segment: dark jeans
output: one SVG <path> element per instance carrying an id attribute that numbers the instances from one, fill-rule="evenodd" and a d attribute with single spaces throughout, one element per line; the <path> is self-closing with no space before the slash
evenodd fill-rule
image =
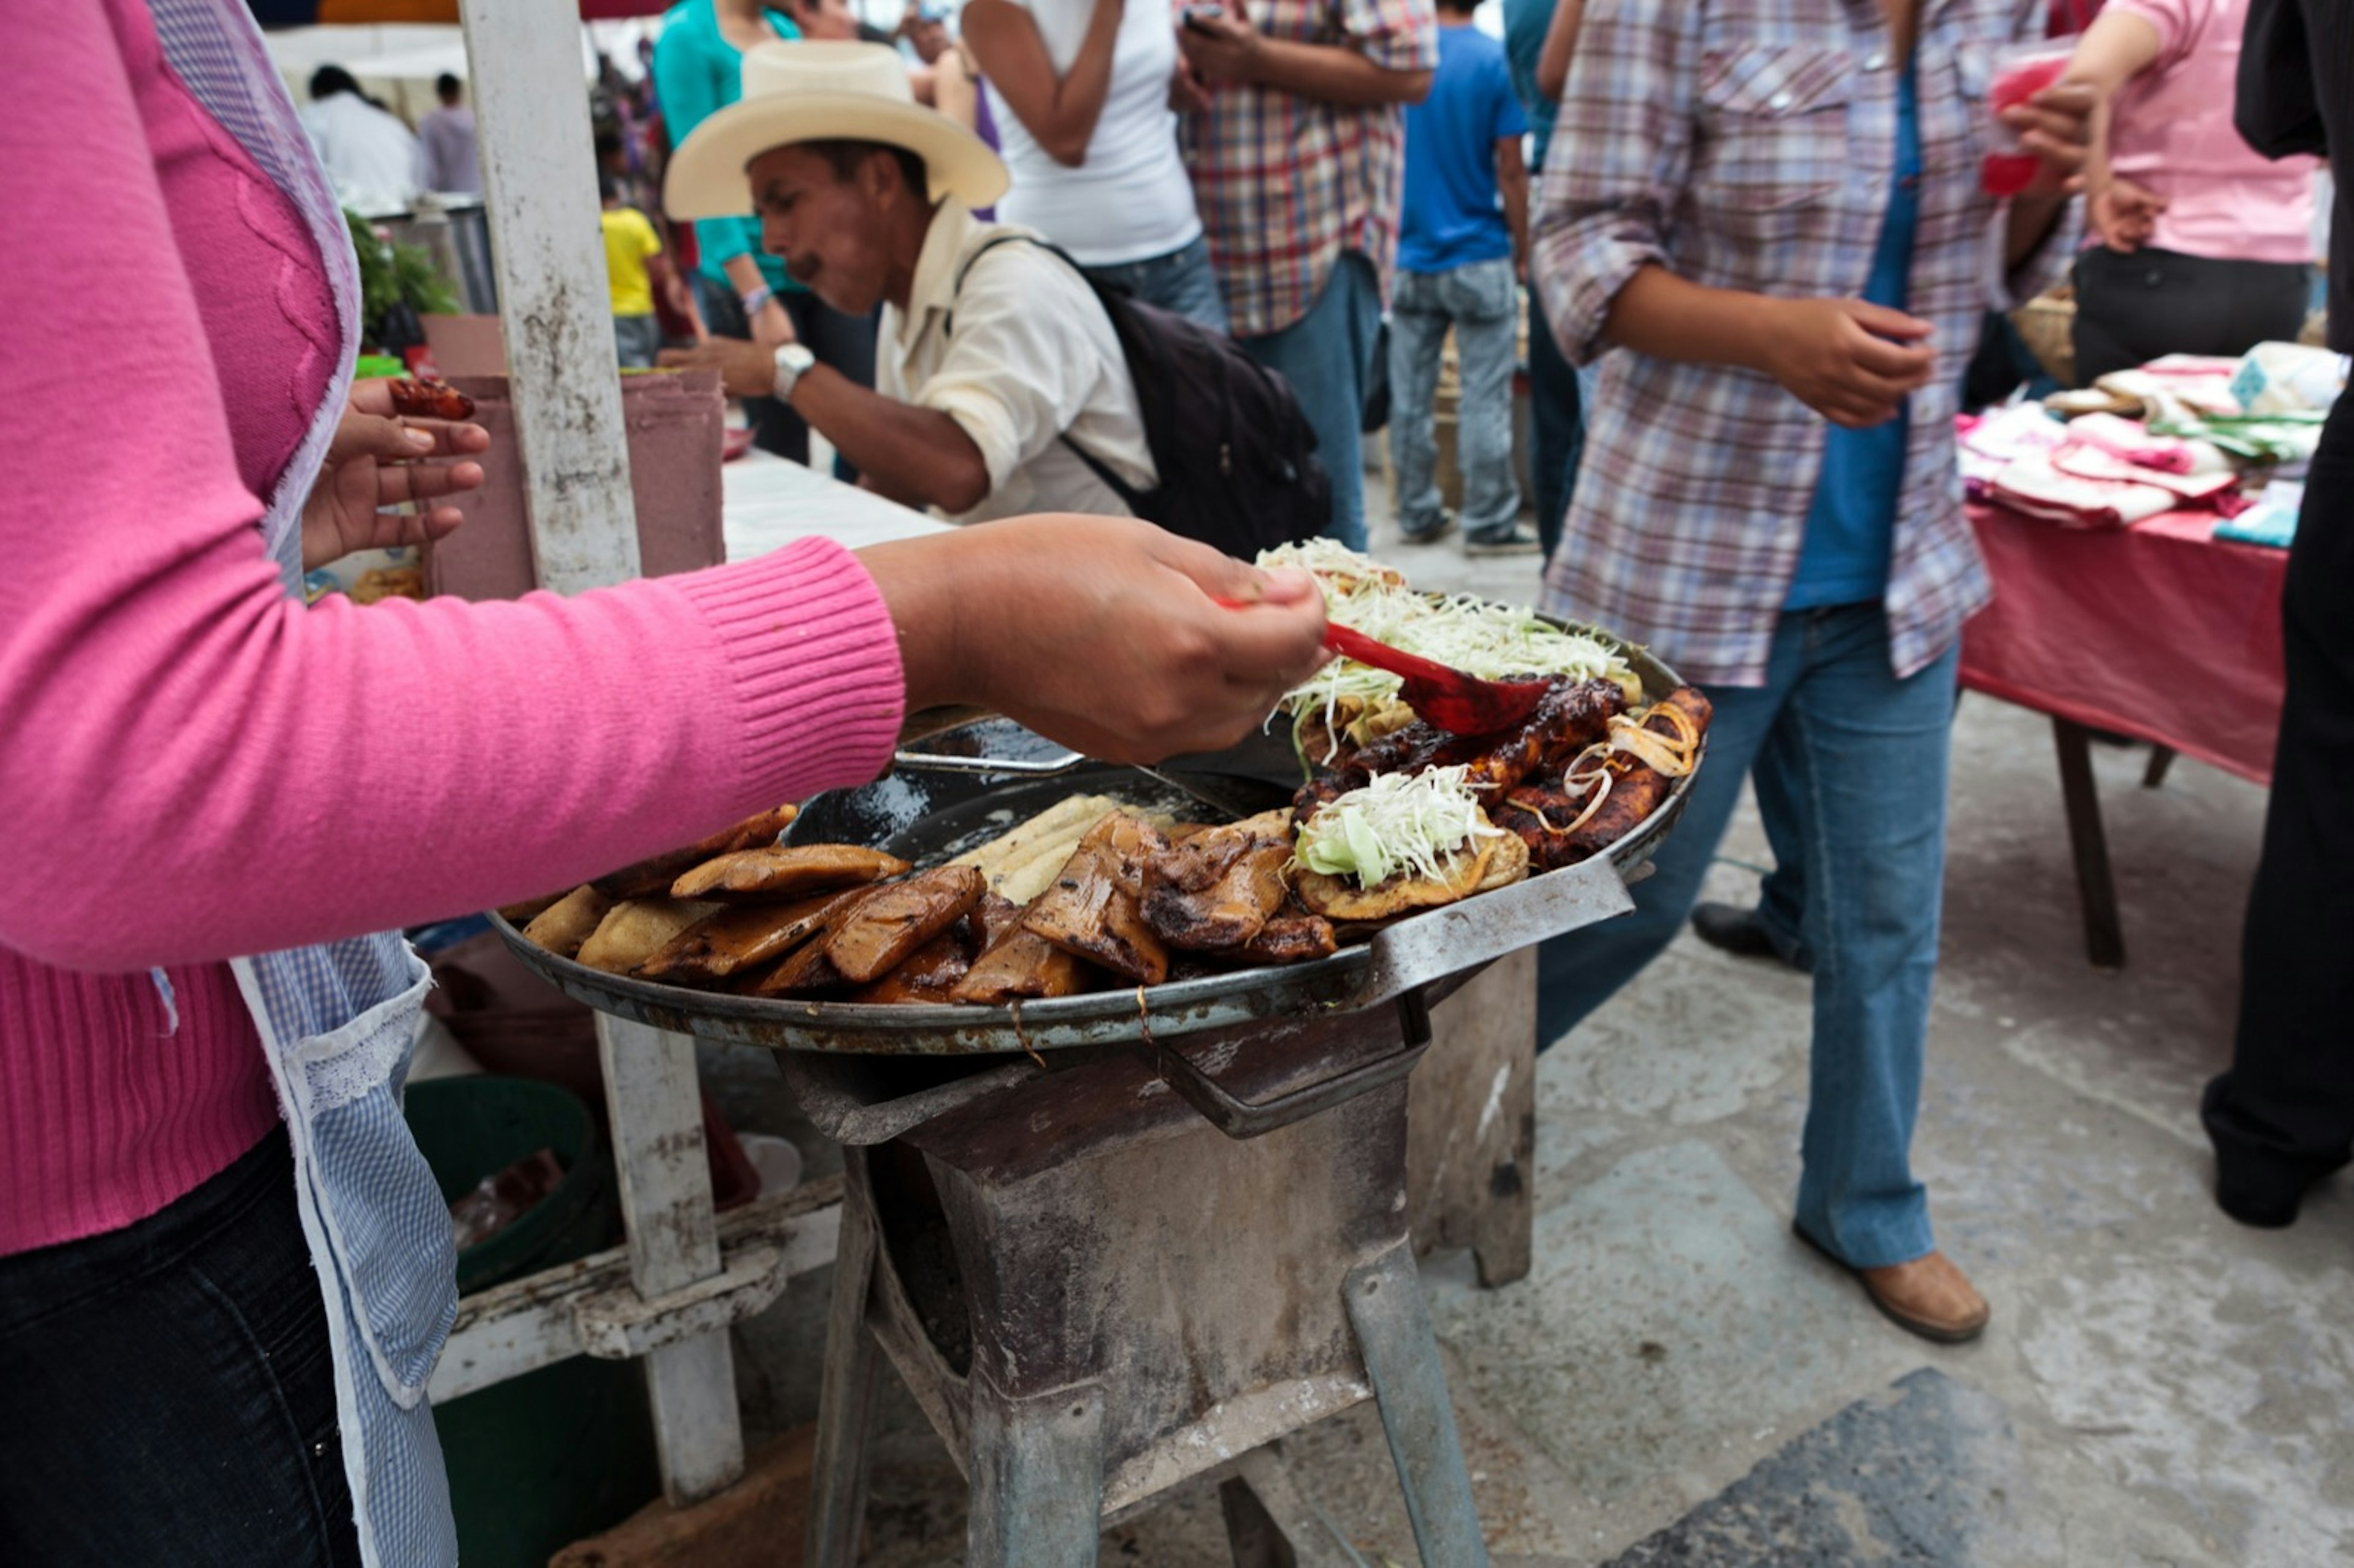
<path id="1" fill-rule="evenodd" d="M 2312 464 L 2289 563 L 2283 603 L 2286 685 L 2263 845 L 2243 933 L 2242 996 L 2232 1068 L 2209 1086 L 2203 1114 L 2226 1182 L 2261 1196 L 2292 1201 L 2307 1182 L 2346 1163 L 2354 1147 L 2354 963 L 2349 963 L 2349 934 L 2354 934 L 2354 397 L 2339 399 Z"/>
<path id="2" fill-rule="evenodd" d="M 2266 340 L 2295 340 L 2304 324 L 2310 291 L 2310 269 L 2301 264 L 2215 260 L 2146 247 L 2128 255 L 2096 247 L 2083 253 L 2075 263 L 2076 312 L 2073 334 L 2077 381 L 2086 387 L 2103 375 L 2134 367 L 2169 353 L 2237 356 Z"/>
<path id="3" fill-rule="evenodd" d="M 1558 544 L 1581 461 L 1585 426 L 1580 384 L 1576 373 L 1561 352 L 1545 318 L 1539 289 L 1532 282 L 1528 289 L 1528 366 L 1532 427 L 1532 483 L 1543 556 L 1549 561 Z"/>
<path id="4" fill-rule="evenodd" d="M 298 1217 L 289 1142 L 282 1130 L 161 1212 L 123 1229 L 0 1259 L 0 1563 L 19 1566 L 171 1564 L 190 1568 L 358 1564 L 361 1558 L 337 1427 L 334 1361 L 322 1296 Z"/>
<path id="5" fill-rule="evenodd" d="M 776 296 L 789 313 L 797 340 L 809 347 L 818 362 L 829 366 L 861 387 L 871 389 L 875 385 L 876 316 L 853 317 L 832 309 L 811 292 L 799 291 Z M 809 427 L 790 405 L 773 397 L 744 399 L 757 447 L 806 466 L 809 457 Z M 753 334 L 734 290 L 698 274 L 695 286 L 707 327 L 714 335 L 749 340 Z M 856 482 L 857 470 L 836 454 L 834 476 L 845 482 Z"/>

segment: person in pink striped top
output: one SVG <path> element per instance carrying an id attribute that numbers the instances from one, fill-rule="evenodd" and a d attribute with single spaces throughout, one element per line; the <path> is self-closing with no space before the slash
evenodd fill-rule
<path id="1" fill-rule="evenodd" d="M 986 704 L 1097 756 L 1138 760 L 1235 739 L 1321 660 L 1321 599 L 1304 575 L 1264 573 L 1136 522 L 1041 517 L 853 552 L 821 538 L 726 567 L 562 599 L 302 607 L 288 591 L 296 526 L 305 563 L 379 537 L 378 503 L 478 483 L 479 430 L 403 428 L 376 386 L 350 390 L 351 259 L 323 247 L 342 227 L 239 0 L 103 0 L 0 13 L 0 50 L 25 68 L 0 132 L 0 210 L 40 244 L 0 248 L 0 401 L 13 461 L 0 555 L 0 1561 L 246 1563 L 444 1561 L 443 1534 L 411 1556 L 357 1525 L 345 1460 L 355 1397 L 320 1292 L 348 1262 L 306 1244 L 293 1164 L 306 1131 L 289 1109 L 248 956 L 336 942 L 558 888 L 785 800 L 885 768 L 904 712 L 945 701 Z"/>

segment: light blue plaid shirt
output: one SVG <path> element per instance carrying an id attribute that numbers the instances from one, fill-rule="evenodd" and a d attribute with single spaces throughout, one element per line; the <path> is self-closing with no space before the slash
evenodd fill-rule
<path id="1" fill-rule="evenodd" d="M 365 1562 L 391 1568 L 442 1568 L 458 1561 L 443 1461 L 424 1391 L 456 1313 L 455 1250 L 446 1205 L 401 1117 L 399 1098 L 428 972 L 397 933 L 236 959 L 233 967 L 266 1049 L 293 1149 L 301 1217 L 321 1281 L 334 1353 L 340 1431 Z M 309 432 L 284 471 L 261 526 L 291 593 L 300 591 L 300 513 L 345 403 L 358 330 L 358 277 L 343 217 L 242 0 L 147 0 L 167 61 L 194 95 L 296 205 L 320 249 L 343 322 L 345 352 Z"/>

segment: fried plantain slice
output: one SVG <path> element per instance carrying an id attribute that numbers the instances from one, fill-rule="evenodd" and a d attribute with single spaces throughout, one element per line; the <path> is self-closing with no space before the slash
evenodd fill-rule
<path id="1" fill-rule="evenodd" d="M 732 852 L 772 845 L 798 814 L 799 807 L 789 804 L 762 812 L 692 844 L 642 860 L 596 879 L 593 884 L 612 899 L 647 897 L 664 894 L 681 874 L 715 856 Z"/>
<path id="2" fill-rule="evenodd" d="M 684 930 L 638 967 L 635 972 L 640 978 L 683 985 L 711 985 L 776 960 L 822 930 L 843 899 L 857 896 L 855 892 L 823 892 L 773 904 L 748 904 L 726 906 Z"/>
<path id="3" fill-rule="evenodd" d="M 908 863 L 881 852 L 852 845 L 812 845 L 746 849 L 721 854 L 680 875 L 671 888 L 673 897 L 706 897 L 724 900 L 764 899 L 860 885 L 903 874 L 911 869 Z"/>
<path id="4" fill-rule="evenodd" d="M 855 909 L 831 928 L 825 939 L 827 958 L 850 982 L 864 984 L 878 980 L 969 912 L 984 892 L 985 877 L 977 867 L 944 865 L 875 888 Z"/>
<path id="5" fill-rule="evenodd" d="M 584 885 L 557 900 L 531 919 L 522 935 L 549 951 L 567 959 L 575 958 L 606 916 L 613 903 L 591 885 Z"/>

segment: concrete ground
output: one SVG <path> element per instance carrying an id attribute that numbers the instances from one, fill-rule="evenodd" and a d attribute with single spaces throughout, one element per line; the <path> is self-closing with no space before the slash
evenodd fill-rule
<path id="1" fill-rule="evenodd" d="M 1434 1257 L 1424 1275 L 1492 1553 L 1515 1564 L 2211 1564 L 2218 1568 L 2301 1568 L 2354 1558 L 2353 1218 L 2342 1181 L 2316 1193 L 2290 1232 L 2246 1231 L 2214 1210 L 2196 1095 L 2229 1052 L 2240 913 L 2260 841 L 2262 791 L 2188 761 L 2157 791 L 2138 788 L 2141 751 L 2102 747 L 2096 761 L 2130 955 L 2122 974 L 2085 965 L 2048 726 L 2027 712 L 1971 696 L 1957 716 L 1946 933 L 1915 1167 L 1931 1190 L 1941 1245 L 1973 1274 L 1996 1310 L 1981 1343 L 1943 1350 L 1897 1331 L 1787 1230 L 1808 1059 L 1808 982 L 1777 967 L 1727 958 L 1686 937 L 1540 1065 L 1534 1272 L 1504 1290 L 1479 1289 L 1466 1256 Z M 896 1386 L 877 1459 L 868 1563 L 896 1568 L 961 1562 L 963 1487 L 938 1441 Z M 1293 1463 L 1373 1563 L 1416 1561 L 1376 1417 L 1363 1405 L 1296 1440 Z M 741 1332 L 739 1371 L 757 1436 L 813 1414 L 826 1283 L 821 1275 Z M 1193 1568 L 1229 1563 L 1214 1489 L 1193 1484 L 1104 1538 L 1104 1562 Z M 1467 563 L 1453 542 L 1387 551 L 1420 583 L 1530 599 L 1534 559 Z M 771 1068 L 749 1054 L 713 1060 L 713 1080 L 742 1118 L 786 1122 Z M 1714 895 L 1749 899 L 1766 851 L 1747 808 L 1723 844 Z"/>

